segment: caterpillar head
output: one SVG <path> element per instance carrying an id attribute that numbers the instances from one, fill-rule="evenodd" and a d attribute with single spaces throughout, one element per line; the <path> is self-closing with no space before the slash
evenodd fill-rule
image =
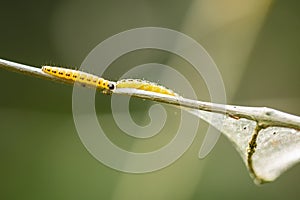
<path id="1" fill-rule="evenodd" d="M 109 82 L 108 85 L 109 90 L 114 91 L 116 87 L 116 83 L 112 82 Z"/>

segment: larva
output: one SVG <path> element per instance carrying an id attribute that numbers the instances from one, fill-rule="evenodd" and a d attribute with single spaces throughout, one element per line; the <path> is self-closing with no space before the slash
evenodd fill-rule
<path id="1" fill-rule="evenodd" d="M 46 73 L 64 80 L 70 80 L 74 82 L 78 82 L 84 85 L 95 87 L 102 90 L 106 90 L 111 91 L 115 90 L 116 86 L 115 87 L 116 83 L 99 77 L 98 76 L 83 72 L 76 70 L 68 69 L 59 67 L 49 66 L 42 66 L 42 71 Z"/>
<path id="2" fill-rule="evenodd" d="M 159 85 L 155 83 L 144 80 L 136 79 L 125 79 L 117 81 L 116 86 L 116 88 L 133 88 L 148 91 L 174 96 L 179 96 L 178 94 L 171 90 L 163 86 Z"/>

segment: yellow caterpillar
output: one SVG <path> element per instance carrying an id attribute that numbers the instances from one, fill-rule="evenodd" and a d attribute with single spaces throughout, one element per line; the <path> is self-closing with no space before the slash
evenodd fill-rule
<path id="1" fill-rule="evenodd" d="M 144 80 L 136 79 L 124 79 L 116 82 L 116 88 L 133 88 L 142 90 L 147 91 L 155 92 L 157 93 L 169 95 L 174 96 L 180 96 L 171 90 L 166 88 L 166 87 L 159 85 L 155 83 Z"/>
<path id="2" fill-rule="evenodd" d="M 72 81 L 81 83 L 84 85 L 95 87 L 99 89 L 112 91 L 116 88 L 115 85 L 117 83 L 110 81 L 106 80 L 95 75 L 94 75 L 76 70 L 68 69 L 59 67 L 47 66 L 42 66 L 42 71 L 53 76 L 66 80 L 72 80 Z"/>

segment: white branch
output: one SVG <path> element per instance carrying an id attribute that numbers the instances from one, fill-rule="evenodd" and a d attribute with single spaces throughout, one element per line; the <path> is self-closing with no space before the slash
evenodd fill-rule
<path id="1" fill-rule="evenodd" d="M 124 94 L 150 100 L 181 106 L 189 108 L 201 110 L 218 113 L 224 114 L 234 118 L 243 118 L 256 121 L 263 127 L 274 126 L 278 126 L 292 128 L 300 130 L 300 117 L 273 109 L 265 107 L 251 107 L 230 105 L 226 105 L 187 99 L 183 97 L 175 97 L 152 92 L 135 89 L 126 89 L 122 88 L 116 90 L 113 94 Z"/>
<path id="2" fill-rule="evenodd" d="M 281 173 L 299 161 L 300 143 L 300 117 L 273 109 L 264 107 L 247 107 L 243 106 L 225 105 L 188 99 L 181 97 L 176 97 L 137 89 L 127 88 L 117 88 L 113 93 L 116 94 L 127 95 L 178 106 L 205 120 L 214 126 L 227 136 L 236 146 L 254 179 L 260 183 L 267 181 L 271 181 L 278 177 Z M 62 82 L 69 84 L 74 84 L 73 81 L 61 80 L 45 73 L 39 68 L 16 63 L 0 59 L 0 68 L 28 75 L 37 77 L 48 80 Z M 227 124 L 221 127 L 218 122 L 210 121 L 208 115 L 213 115 L 219 119 L 224 118 Z M 250 127 L 246 136 L 241 127 Z M 280 133 L 280 137 L 273 139 L 273 134 Z M 279 160 L 282 161 L 276 165 L 272 163 Z M 277 143 L 281 145 L 281 148 L 276 147 Z M 267 164 L 264 163 L 268 160 Z M 284 159 L 288 157 L 290 159 Z"/>

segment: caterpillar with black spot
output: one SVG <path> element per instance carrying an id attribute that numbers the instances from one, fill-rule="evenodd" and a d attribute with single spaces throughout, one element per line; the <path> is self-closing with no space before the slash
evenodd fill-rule
<path id="1" fill-rule="evenodd" d="M 81 83 L 81 84 L 89 86 L 98 88 L 98 89 L 111 91 L 115 90 L 116 86 L 116 83 L 112 81 L 106 80 L 102 78 L 95 75 L 80 71 L 58 67 L 50 66 L 42 66 L 42 71 L 55 77 L 65 80 L 72 80 L 70 81 Z"/>

